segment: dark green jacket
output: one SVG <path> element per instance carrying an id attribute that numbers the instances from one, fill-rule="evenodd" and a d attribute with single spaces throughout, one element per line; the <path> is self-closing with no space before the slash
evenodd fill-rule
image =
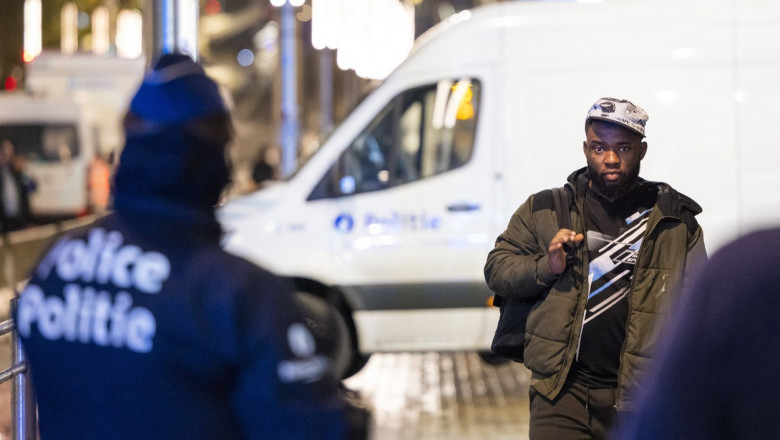
<path id="1" fill-rule="evenodd" d="M 559 277 L 551 273 L 548 266 L 547 250 L 551 240 L 558 230 L 558 223 L 550 189 L 531 196 L 514 213 L 507 228 L 497 239 L 494 249 L 489 253 L 485 267 L 485 276 L 488 286 L 500 296 L 519 298 L 545 295 L 530 312 L 526 329 L 525 364 L 532 372 L 531 385 L 541 394 L 552 400 L 560 392 L 573 362 L 581 330 L 588 292 L 588 259 L 587 240 L 583 240 L 576 250 L 576 258 Z M 640 185 L 650 185 L 657 193 L 656 203 L 649 216 L 648 225 L 638 254 L 629 297 L 629 314 L 626 326 L 626 338 L 621 352 L 618 379 L 618 408 L 624 409 L 636 390 L 637 378 L 646 370 L 652 367 L 651 350 L 655 343 L 660 323 L 671 303 L 668 299 L 678 293 L 707 259 L 701 228 L 693 217 L 701 211 L 700 205 L 665 184 L 640 180 Z M 588 183 L 584 167 L 569 176 L 565 189 L 569 192 L 572 226 L 577 233 L 584 233 L 583 203 Z"/>

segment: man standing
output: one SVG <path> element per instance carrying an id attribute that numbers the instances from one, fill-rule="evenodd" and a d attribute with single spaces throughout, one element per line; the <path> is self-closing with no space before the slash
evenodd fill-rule
<path id="1" fill-rule="evenodd" d="M 604 439 L 608 433 L 617 410 L 627 409 L 637 386 L 637 379 L 643 371 L 652 368 L 651 352 L 665 311 L 687 278 L 695 274 L 706 258 L 701 228 L 694 217 L 702 210 L 695 202 L 663 183 L 645 181 L 639 177 L 640 163 L 648 148 L 643 140 L 648 116 L 641 108 L 626 100 L 601 98 L 588 110 L 585 124 L 586 138 L 582 146 L 588 166 L 571 174 L 565 187 L 573 230 L 559 229 L 551 189 L 529 197 L 517 210 L 486 259 L 485 276 L 489 287 L 499 295 L 509 298 L 530 298 L 543 295 L 528 315 L 524 363 L 532 371 L 530 397 L 530 439 Z"/>
<path id="2" fill-rule="evenodd" d="M 313 335 L 287 284 L 269 272 L 220 249 L 221 230 L 213 211 L 229 178 L 226 147 L 231 138 L 230 118 L 214 82 L 186 55 L 164 55 L 146 77 L 132 101 L 124 123 L 126 142 L 115 177 L 114 213 L 62 237 L 42 256 L 20 298 L 14 318 L 29 360 L 38 402 L 41 439 L 348 439 L 365 437 L 365 413 L 349 405 L 342 396 L 323 348 L 332 342 Z"/>
<path id="3" fill-rule="evenodd" d="M 0 232 L 10 232 L 28 227 L 32 216 L 29 202 L 28 187 L 25 183 L 25 178 L 22 167 L 17 166 L 18 161 L 15 152 L 15 148 L 11 140 L 3 139 L 0 143 L 0 198 L 2 210 L 0 210 Z"/>

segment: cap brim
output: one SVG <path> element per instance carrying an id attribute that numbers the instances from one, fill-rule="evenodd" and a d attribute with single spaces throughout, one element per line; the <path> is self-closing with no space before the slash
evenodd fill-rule
<path id="1" fill-rule="evenodd" d="M 591 119 L 598 120 L 611 123 L 628 129 L 634 133 L 641 135 L 643 137 L 647 136 L 644 133 L 636 129 L 629 125 L 627 125 L 609 118 L 594 116 L 588 116 L 587 119 Z"/>

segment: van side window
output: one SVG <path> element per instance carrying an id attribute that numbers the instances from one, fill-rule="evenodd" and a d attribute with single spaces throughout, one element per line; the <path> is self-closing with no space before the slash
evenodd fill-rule
<path id="1" fill-rule="evenodd" d="M 16 153 L 30 162 L 66 162 L 79 156 L 77 128 L 75 125 L 61 124 L 19 124 L 17 125 L 0 125 L 0 139 L 8 139 L 14 144 Z"/>
<path id="2" fill-rule="evenodd" d="M 447 80 L 430 85 L 411 89 L 395 97 L 353 141 L 314 189 L 307 200 L 337 197 L 380 190 L 431 177 L 457 168 L 467 163 L 472 155 L 478 111 L 480 83 L 474 79 Z"/>

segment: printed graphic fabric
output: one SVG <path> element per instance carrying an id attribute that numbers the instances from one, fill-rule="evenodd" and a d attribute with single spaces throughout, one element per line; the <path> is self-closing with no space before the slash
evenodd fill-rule
<path id="1" fill-rule="evenodd" d="M 610 212 L 611 207 L 592 197 L 587 202 L 586 224 L 588 229 L 586 235 L 590 263 L 588 280 L 590 286 L 583 325 L 576 358 L 575 373 L 588 384 L 595 387 L 615 387 L 619 362 L 619 356 L 625 335 L 625 324 L 628 312 L 628 295 L 637 255 L 645 231 L 650 209 L 640 193 L 629 199 L 635 203 L 627 203 L 636 209 L 633 214 L 616 216 L 616 212 Z"/>
<path id="2" fill-rule="evenodd" d="M 596 231 L 587 231 L 588 247 L 599 256 L 591 260 L 589 268 L 589 280 L 590 288 L 584 325 L 590 322 L 625 298 L 630 288 L 630 282 L 637 255 L 647 223 L 649 210 L 637 215 L 639 219 L 627 219 L 630 228 L 617 237 L 612 237 Z"/>

